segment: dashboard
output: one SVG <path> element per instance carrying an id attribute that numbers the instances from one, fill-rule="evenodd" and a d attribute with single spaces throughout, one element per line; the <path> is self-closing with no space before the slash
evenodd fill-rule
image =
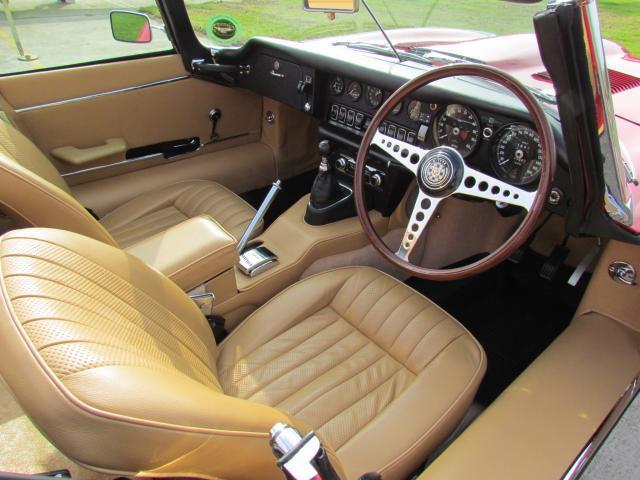
<path id="1" fill-rule="evenodd" d="M 247 73 L 239 77 L 236 85 L 284 103 L 319 119 L 320 139 L 330 139 L 334 149 L 330 160 L 339 172 L 345 185 L 352 183 L 355 160 L 364 132 L 377 111 L 394 91 L 429 67 L 344 48 L 255 37 L 240 49 L 223 51 L 218 59 L 223 63 L 241 64 Z M 380 128 L 382 132 L 399 140 L 428 149 L 443 145 L 458 149 L 469 166 L 509 183 L 531 191 L 536 189 L 542 166 L 540 142 L 528 112 L 516 97 L 502 87 L 485 79 L 466 77 L 451 77 L 420 88 L 393 109 Z M 380 150 L 373 146 L 369 151 L 365 176 L 366 193 L 373 208 L 387 216 L 396 207 L 412 180 L 408 172 Z M 553 106 L 543 105 L 555 137 L 557 156 L 557 165 L 551 196 L 546 208 L 558 214 L 565 214 L 571 201 L 571 183 L 559 116 Z M 509 214 L 511 209 L 495 204 L 501 213 Z"/>
<path id="2" fill-rule="evenodd" d="M 514 185 L 534 188 L 541 172 L 542 162 L 541 145 L 536 131 L 530 124 L 460 103 L 440 103 L 422 97 L 408 99 L 394 106 L 390 115 L 379 128 L 382 133 L 413 145 L 428 149 L 440 146 L 449 146 L 459 151 L 469 164 Z M 337 75 L 332 75 L 325 86 L 325 119 L 328 124 L 356 135 L 363 135 L 376 111 L 392 93 L 379 87 Z"/>

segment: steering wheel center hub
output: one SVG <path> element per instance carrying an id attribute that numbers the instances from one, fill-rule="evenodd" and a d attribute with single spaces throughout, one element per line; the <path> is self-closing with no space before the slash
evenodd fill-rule
<path id="1" fill-rule="evenodd" d="M 419 183 L 422 189 L 427 193 L 438 196 L 449 193 L 457 188 L 462 177 L 464 167 L 462 158 L 458 151 L 452 148 L 446 147 L 438 147 L 428 152 L 424 157 L 420 165 L 418 172 Z"/>

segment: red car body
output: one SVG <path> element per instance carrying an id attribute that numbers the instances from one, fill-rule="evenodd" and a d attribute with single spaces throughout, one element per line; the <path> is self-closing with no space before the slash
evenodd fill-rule
<path id="1" fill-rule="evenodd" d="M 553 85 L 544 67 L 535 33 L 497 36 L 493 34 L 479 31 L 441 28 L 417 28 L 415 29 L 399 29 L 388 31 L 389 36 L 396 48 L 409 50 L 413 47 L 425 47 L 475 59 L 503 70 L 513 75 L 524 83 L 545 92 L 553 94 Z M 632 55 L 620 45 L 610 40 L 604 40 L 604 47 L 611 84 L 619 138 L 623 154 L 634 168 L 636 173 L 640 171 L 640 59 Z M 341 37 L 325 38 L 315 42 L 328 43 L 344 40 L 374 43 L 382 46 L 386 45 L 379 31 Z M 634 234 L 640 234 L 640 185 L 629 184 L 630 194 L 633 198 L 634 213 L 634 222 L 629 228 Z"/>

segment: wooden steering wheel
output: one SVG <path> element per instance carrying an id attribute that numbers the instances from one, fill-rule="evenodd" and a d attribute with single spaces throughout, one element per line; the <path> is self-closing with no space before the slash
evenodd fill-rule
<path id="1" fill-rule="evenodd" d="M 505 72 L 490 66 L 475 64 L 454 64 L 429 71 L 409 81 L 392 94 L 376 113 L 366 131 L 358 152 L 354 177 L 354 194 L 357 213 L 364 230 L 372 244 L 387 261 L 413 276 L 440 281 L 461 279 L 486 271 L 505 260 L 521 247 L 533 232 L 547 200 L 555 169 L 555 143 L 553 133 L 543 110 L 534 96 L 521 82 Z M 542 167 L 537 190 L 529 191 L 499 180 L 467 165 L 459 152 L 451 147 L 441 146 L 430 150 L 417 147 L 379 132 L 379 127 L 395 106 L 418 89 L 435 81 L 454 76 L 473 76 L 485 78 L 502 85 L 518 97 L 530 113 L 540 140 L 542 155 Z M 485 257 L 473 263 L 461 267 L 448 269 L 432 269 L 410 264 L 409 256 L 442 201 L 455 194 L 460 194 L 522 207 L 527 213 L 517 229 L 502 245 Z M 418 195 L 398 252 L 392 251 L 382 240 L 375 230 L 367 212 L 364 191 L 364 174 L 367 155 L 372 144 L 377 146 L 414 174 L 418 184 Z"/>

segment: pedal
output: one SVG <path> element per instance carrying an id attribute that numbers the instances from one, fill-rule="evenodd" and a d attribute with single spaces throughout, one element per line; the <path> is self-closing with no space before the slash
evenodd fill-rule
<path id="1" fill-rule="evenodd" d="M 557 245 L 544 263 L 539 272 L 539 276 L 551 282 L 556 276 L 560 268 L 570 253 L 570 249 L 563 245 Z"/>
<path id="2" fill-rule="evenodd" d="M 508 261 L 515 264 L 521 264 L 534 239 L 535 239 L 535 234 L 527 239 L 525 243 L 508 258 Z"/>
<path id="3" fill-rule="evenodd" d="M 590 250 L 580 262 L 567 282 L 567 283 L 575 288 L 584 274 L 599 255 L 601 251 L 602 246 L 600 238 L 598 239 L 598 243 L 591 248 Z"/>
<path id="4" fill-rule="evenodd" d="M 514 252 L 508 259 L 509 262 L 516 264 L 521 264 L 527 249 L 527 248 L 528 247 L 524 246 Z"/>

